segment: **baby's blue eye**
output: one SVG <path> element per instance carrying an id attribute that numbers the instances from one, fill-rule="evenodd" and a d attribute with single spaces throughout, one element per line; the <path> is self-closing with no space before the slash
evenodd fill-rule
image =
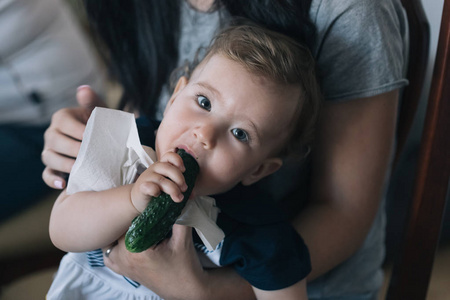
<path id="1" fill-rule="evenodd" d="M 199 106 L 208 111 L 212 110 L 211 109 L 211 104 L 210 100 L 203 96 L 197 96 L 197 99 Z"/>
<path id="2" fill-rule="evenodd" d="M 249 141 L 249 137 L 246 131 L 243 130 L 238 128 L 235 128 L 231 130 L 231 132 L 234 136 L 237 139 L 242 142 L 247 142 Z"/>

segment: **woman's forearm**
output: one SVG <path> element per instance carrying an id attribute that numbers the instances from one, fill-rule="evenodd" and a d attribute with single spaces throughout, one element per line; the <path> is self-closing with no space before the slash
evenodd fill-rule
<path id="1" fill-rule="evenodd" d="M 221 299 L 225 300 L 229 299 L 244 300 L 252 300 L 256 299 L 256 297 L 251 286 L 247 281 L 237 274 L 235 270 L 230 267 L 222 268 L 207 270 L 208 276 L 208 288 L 206 289 L 210 293 L 203 299 Z"/>
<path id="2" fill-rule="evenodd" d="M 306 286 L 306 280 L 302 280 L 286 288 L 281 289 L 277 290 L 261 290 L 254 287 L 255 294 L 258 300 L 270 300 L 274 299 L 293 300 L 303 300 L 308 299 L 307 295 Z"/>
<path id="3" fill-rule="evenodd" d="M 131 223 L 132 219 L 138 215 L 138 211 L 135 209 L 130 200 L 130 193 L 132 185 L 127 185 L 99 192 L 81 192 L 68 196 L 64 190 L 56 201 L 52 210 L 50 221 L 50 236 L 55 246 L 65 251 L 78 252 L 91 250 L 103 247 L 111 243 L 120 237 L 127 229 Z"/>
<path id="4" fill-rule="evenodd" d="M 308 281 L 313 280 L 329 271 L 350 257 L 361 245 L 368 231 L 369 225 L 359 223 L 351 216 L 347 215 L 347 211 L 340 211 L 332 206 L 311 205 L 294 221 L 294 225 L 304 240 L 308 247 L 310 254 L 312 267 L 312 271 L 308 276 Z M 321 220 L 327 220 L 325 223 Z"/>

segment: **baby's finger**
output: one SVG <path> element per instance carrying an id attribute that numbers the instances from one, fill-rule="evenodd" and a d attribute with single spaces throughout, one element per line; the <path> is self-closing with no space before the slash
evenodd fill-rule
<path id="1" fill-rule="evenodd" d="M 166 162 L 156 162 L 152 167 L 153 172 L 163 176 L 164 177 L 175 183 L 182 191 L 186 191 L 187 187 L 183 174 L 178 167 L 175 166 L 170 163 Z"/>
<path id="2" fill-rule="evenodd" d="M 151 181 L 147 181 L 142 183 L 139 185 L 139 191 L 146 196 L 155 197 L 159 196 L 161 193 L 161 187 L 156 183 Z"/>
<path id="3" fill-rule="evenodd" d="M 148 204 L 152 197 L 156 197 L 160 195 L 161 189 L 158 184 L 151 181 L 144 181 L 142 182 L 136 182 L 135 186 L 131 189 L 131 201 L 136 210 L 142 213 L 148 205 Z"/>
<path id="4" fill-rule="evenodd" d="M 166 177 L 156 173 L 153 173 L 152 175 L 146 178 L 145 182 L 141 183 L 139 187 L 141 192 L 147 195 L 152 196 L 156 196 L 160 195 L 154 191 L 157 189 L 167 194 L 176 202 L 181 202 L 184 196 L 178 185 L 171 180 Z"/>
<path id="5" fill-rule="evenodd" d="M 179 155 L 174 152 L 167 152 L 161 157 L 160 161 L 163 162 L 167 162 L 175 166 L 181 170 L 181 172 L 185 172 L 185 167 L 182 159 Z"/>

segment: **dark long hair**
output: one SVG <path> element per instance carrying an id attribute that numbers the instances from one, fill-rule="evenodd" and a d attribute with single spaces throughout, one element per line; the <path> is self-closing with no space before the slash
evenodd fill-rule
<path id="1" fill-rule="evenodd" d="M 124 91 L 120 105 L 121 110 L 127 105 L 132 109 L 138 109 L 149 117 L 154 115 L 162 86 L 168 81 L 171 72 L 176 66 L 178 55 L 178 44 L 180 28 L 180 9 L 182 0 L 83 0 L 85 6 L 88 19 L 95 36 L 99 38 L 101 54 L 110 68 L 111 74 L 123 87 Z M 308 17 L 311 0 L 216 0 L 215 5 L 222 6 L 233 16 L 245 17 L 261 25 L 292 37 L 310 46 L 314 38 L 315 30 L 314 26 Z"/>

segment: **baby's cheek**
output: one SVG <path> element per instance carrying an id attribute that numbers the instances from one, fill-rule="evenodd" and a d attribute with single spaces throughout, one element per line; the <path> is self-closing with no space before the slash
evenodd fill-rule
<path id="1" fill-rule="evenodd" d="M 196 188 L 194 188 L 194 192 L 196 192 L 196 195 L 210 195 L 222 193 L 227 191 L 233 187 L 237 184 L 236 180 L 233 176 L 225 175 L 222 171 L 217 173 L 213 173 L 203 174 L 203 176 L 199 177 L 196 184 Z"/>

